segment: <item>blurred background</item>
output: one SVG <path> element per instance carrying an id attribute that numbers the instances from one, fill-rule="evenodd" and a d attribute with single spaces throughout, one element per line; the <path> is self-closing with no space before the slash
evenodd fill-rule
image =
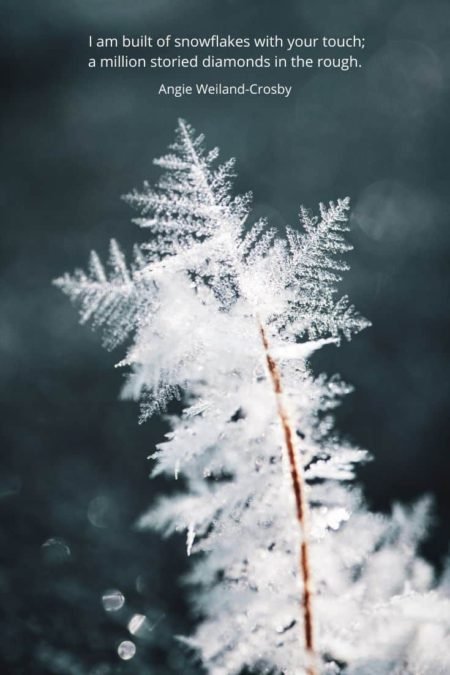
<path id="1" fill-rule="evenodd" d="M 343 289 L 374 326 L 338 350 L 332 349 L 316 358 L 315 368 L 339 373 L 356 387 L 338 413 L 339 430 L 370 451 L 376 459 L 359 472 L 371 508 L 387 510 L 396 499 L 409 502 L 425 493 L 434 495 L 436 519 L 423 553 L 439 568 L 447 552 L 450 532 L 448 374 L 449 329 L 450 179 L 450 3 L 437 0 L 287 0 L 276 4 L 269 0 L 127 0 L 0 0 L 1 138 L 1 365 L 0 569 L 1 615 L 0 668 L 2 673 L 77 675 L 201 673 L 173 636 L 190 631 L 193 621 L 180 578 L 187 565 L 183 538 L 167 541 L 135 529 L 135 521 L 161 491 L 174 489 L 168 482 L 147 479 L 151 466 L 147 458 L 166 429 L 158 418 L 139 427 L 137 405 L 117 401 L 123 375 L 112 367 L 122 354 L 103 351 L 99 336 L 78 325 L 76 311 L 51 284 L 52 278 L 85 263 L 91 247 L 106 254 L 109 237 L 117 237 L 127 252 L 142 237 L 120 195 L 158 175 L 151 162 L 171 140 L 178 115 L 185 117 L 227 156 L 237 156 L 237 190 L 254 190 L 255 215 L 267 215 L 275 225 L 296 224 L 299 203 L 314 209 L 317 203 L 350 194 L 353 204 L 351 240 L 355 247 Z M 364 68 L 344 73 L 337 71 L 218 73 L 88 70 L 88 36 L 119 36 L 123 33 L 192 36 L 212 34 L 306 36 L 365 35 Z M 254 97 L 166 98 L 157 96 L 158 84 L 218 80 L 227 81 L 285 82 L 295 87 L 290 99 Z"/>

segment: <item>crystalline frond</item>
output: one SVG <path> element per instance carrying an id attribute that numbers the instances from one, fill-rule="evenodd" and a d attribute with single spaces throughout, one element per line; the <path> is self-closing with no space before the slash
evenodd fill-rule
<path id="1" fill-rule="evenodd" d="M 344 335 L 347 339 L 370 324 L 357 313 L 346 297 L 336 298 L 342 273 L 348 269 L 348 264 L 341 258 L 352 248 L 345 238 L 348 227 L 347 223 L 348 199 L 340 199 L 336 203 L 330 202 L 329 206 L 320 205 L 320 217 L 313 216 L 302 206 L 300 216 L 302 231 L 287 227 L 285 238 L 276 236 L 276 230 L 268 228 L 264 219 L 257 221 L 243 239 L 238 250 L 240 257 L 240 292 L 255 309 L 263 322 L 273 325 L 275 332 L 282 331 L 285 339 L 294 340 L 300 338 L 315 339 L 328 337 L 339 338 Z"/>
<path id="2" fill-rule="evenodd" d="M 105 267 L 96 252 L 92 251 L 87 272 L 78 268 L 72 275 L 66 274 L 53 282 L 79 307 L 82 324 L 91 321 L 94 327 L 103 327 L 105 331 L 105 342 L 108 347 L 112 347 L 121 342 L 137 327 L 146 315 L 152 310 L 154 302 L 154 284 L 139 273 L 147 262 L 139 248 L 135 247 L 133 264 L 128 267 L 123 253 L 115 240 L 111 240 L 108 263 Z"/>
<path id="3" fill-rule="evenodd" d="M 156 259 L 178 253 L 214 235 L 221 237 L 227 234 L 237 241 L 240 236 L 242 225 L 248 213 L 251 199 L 250 194 L 233 197 L 231 193 L 234 163 L 232 159 L 218 166 L 216 161 L 219 153 L 217 147 L 209 152 L 204 149 L 204 135 L 196 135 L 195 130 L 187 123 L 180 118 L 176 132 L 176 140 L 170 147 L 170 152 L 153 162 L 165 171 L 154 188 L 145 182 L 143 191 L 134 191 L 124 198 L 139 210 L 142 216 L 135 220 L 139 225 L 150 229 L 154 236 L 147 248 Z"/>
<path id="4" fill-rule="evenodd" d="M 347 263 L 341 257 L 353 248 L 345 239 L 345 234 L 349 229 L 347 223 L 347 212 L 349 208 L 349 198 L 344 198 L 326 206 L 320 203 L 320 218 L 311 216 L 307 210 L 301 207 L 300 217 L 303 233 L 287 228 L 287 239 L 288 245 L 283 283 L 291 297 L 289 303 L 289 321 L 292 328 L 299 336 L 306 335 L 312 338 L 328 335 L 336 336 L 343 335 L 349 339 L 352 334 L 361 330 L 371 324 L 358 314 L 345 296 L 336 301 L 335 297 L 342 272 L 348 269 Z"/>

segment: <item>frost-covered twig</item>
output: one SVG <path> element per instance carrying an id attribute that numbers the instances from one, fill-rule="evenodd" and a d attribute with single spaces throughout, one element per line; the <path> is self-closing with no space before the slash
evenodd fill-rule
<path id="1" fill-rule="evenodd" d="M 397 507 L 390 518 L 368 512 L 360 492 L 348 484 L 354 477 L 354 466 L 367 458 L 367 453 L 341 439 L 334 429 L 332 410 L 350 389 L 337 377 L 314 376 L 308 362 L 313 351 L 352 336 L 370 324 L 337 292 L 342 273 L 348 268 L 342 257 L 351 248 L 347 241 L 349 199 L 320 205 L 318 217 L 301 208 L 300 227 L 279 234 L 262 219 L 249 226 L 251 195 L 232 195 L 233 160 L 217 165 L 218 149 L 206 152 L 203 138 L 181 119 L 170 152 L 155 162 L 165 171 L 154 188 L 147 184 L 127 198 L 140 212 L 136 222 L 151 234 L 147 242 L 135 251 L 134 263 L 128 268 L 117 244 L 112 244 L 108 272 L 94 253 L 89 270 L 62 277 L 57 283 L 81 307 L 81 316 L 107 328 L 108 344 L 131 341 L 120 365 L 130 370 L 123 394 L 141 402 L 143 420 L 177 396 L 184 408 L 182 415 L 170 417 L 171 431 L 153 453 L 154 472 L 183 477 L 183 490 L 157 502 L 141 520 L 141 526 L 156 528 L 167 534 L 185 530 L 188 554 L 195 560 L 188 578 L 199 620 L 195 633 L 184 641 L 199 652 L 204 668 L 212 675 L 239 675 L 245 668 L 262 673 L 297 675 L 301 672 L 352 675 L 392 675 L 407 667 L 409 675 L 448 675 L 450 647 L 450 602 L 445 582 L 437 582 L 430 567 L 417 555 L 417 546 L 427 530 L 427 508 L 423 502 L 410 511 Z M 299 566 L 296 530 L 302 521 L 303 562 Z M 314 574 L 314 617 L 310 591 L 311 570 Z M 304 587 L 304 610 L 299 609 L 299 585 Z M 304 647 L 298 639 L 299 626 L 305 635 Z M 308 489 L 308 508 L 300 471 Z M 299 435 L 301 447 L 292 442 Z M 309 526 L 304 522 L 309 507 Z"/>

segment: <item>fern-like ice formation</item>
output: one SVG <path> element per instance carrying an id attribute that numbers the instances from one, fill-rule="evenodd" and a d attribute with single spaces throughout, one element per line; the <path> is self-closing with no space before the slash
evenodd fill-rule
<path id="1" fill-rule="evenodd" d="M 165 171 L 158 183 L 126 197 L 139 213 L 136 223 L 150 232 L 149 242 L 136 248 L 130 267 L 114 241 L 106 269 L 94 252 L 87 273 L 80 271 L 57 280 L 57 285 L 81 306 L 81 319 L 105 327 L 108 345 L 130 340 L 122 365 L 130 368 L 124 395 L 141 401 L 142 419 L 163 408 L 174 395 L 184 403 L 183 415 L 170 417 L 172 430 L 154 452 L 154 473 L 183 477 L 183 491 L 159 501 L 141 521 L 141 526 L 157 528 L 167 534 L 185 530 L 188 555 L 197 554 L 189 579 L 199 622 L 195 635 L 183 639 L 198 652 L 203 667 L 213 675 L 237 675 L 245 669 L 261 673 L 340 673 L 348 675 L 443 675 L 450 672 L 450 603 L 444 582 L 438 584 L 429 565 L 417 556 L 417 547 L 427 528 L 428 507 L 424 501 L 409 510 L 396 506 L 390 518 L 368 512 L 359 491 L 351 486 L 355 464 L 365 460 L 367 453 L 342 440 L 333 429 L 332 410 L 350 389 L 336 377 L 314 376 L 308 364 L 309 355 L 321 347 L 350 337 L 368 325 L 344 296 L 339 299 L 336 288 L 347 266 L 342 257 L 351 247 L 346 243 L 348 199 L 320 206 L 319 217 L 301 208 L 300 229 L 288 228 L 282 237 L 262 219 L 250 225 L 251 195 L 232 195 L 233 160 L 218 165 L 218 150 L 205 151 L 204 139 L 180 119 L 171 152 L 154 162 Z M 300 601 L 305 579 L 299 560 L 299 545 L 307 540 L 315 592 L 313 601 L 317 662 L 305 647 L 305 610 Z M 306 483 L 310 523 L 299 536 L 292 479 L 293 464 L 286 451 L 286 430 L 279 421 L 286 413 L 297 467 Z M 283 410 L 280 406 L 271 363 L 278 374 Z"/>

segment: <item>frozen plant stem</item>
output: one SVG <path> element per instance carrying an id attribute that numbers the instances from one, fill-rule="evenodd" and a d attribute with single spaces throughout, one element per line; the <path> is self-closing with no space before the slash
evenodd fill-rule
<path id="1" fill-rule="evenodd" d="M 288 457 L 296 508 L 296 515 L 301 531 L 300 554 L 300 574 L 303 584 L 303 598 L 302 602 L 303 610 L 304 641 L 308 659 L 307 675 L 317 675 L 313 620 L 313 597 L 312 578 L 309 553 L 308 506 L 305 492 L 306 488 L 302 469 L 295 446 L 294 433 L 285 404 L 283 394 L 281 375 L 278 365 L 270 353 L 268 338 L 263 324 L 259 320 L 259 329 L 265 353 L 267 366 L 276 396 L 277 411 L 283 434 L 286 451 Z"/>

